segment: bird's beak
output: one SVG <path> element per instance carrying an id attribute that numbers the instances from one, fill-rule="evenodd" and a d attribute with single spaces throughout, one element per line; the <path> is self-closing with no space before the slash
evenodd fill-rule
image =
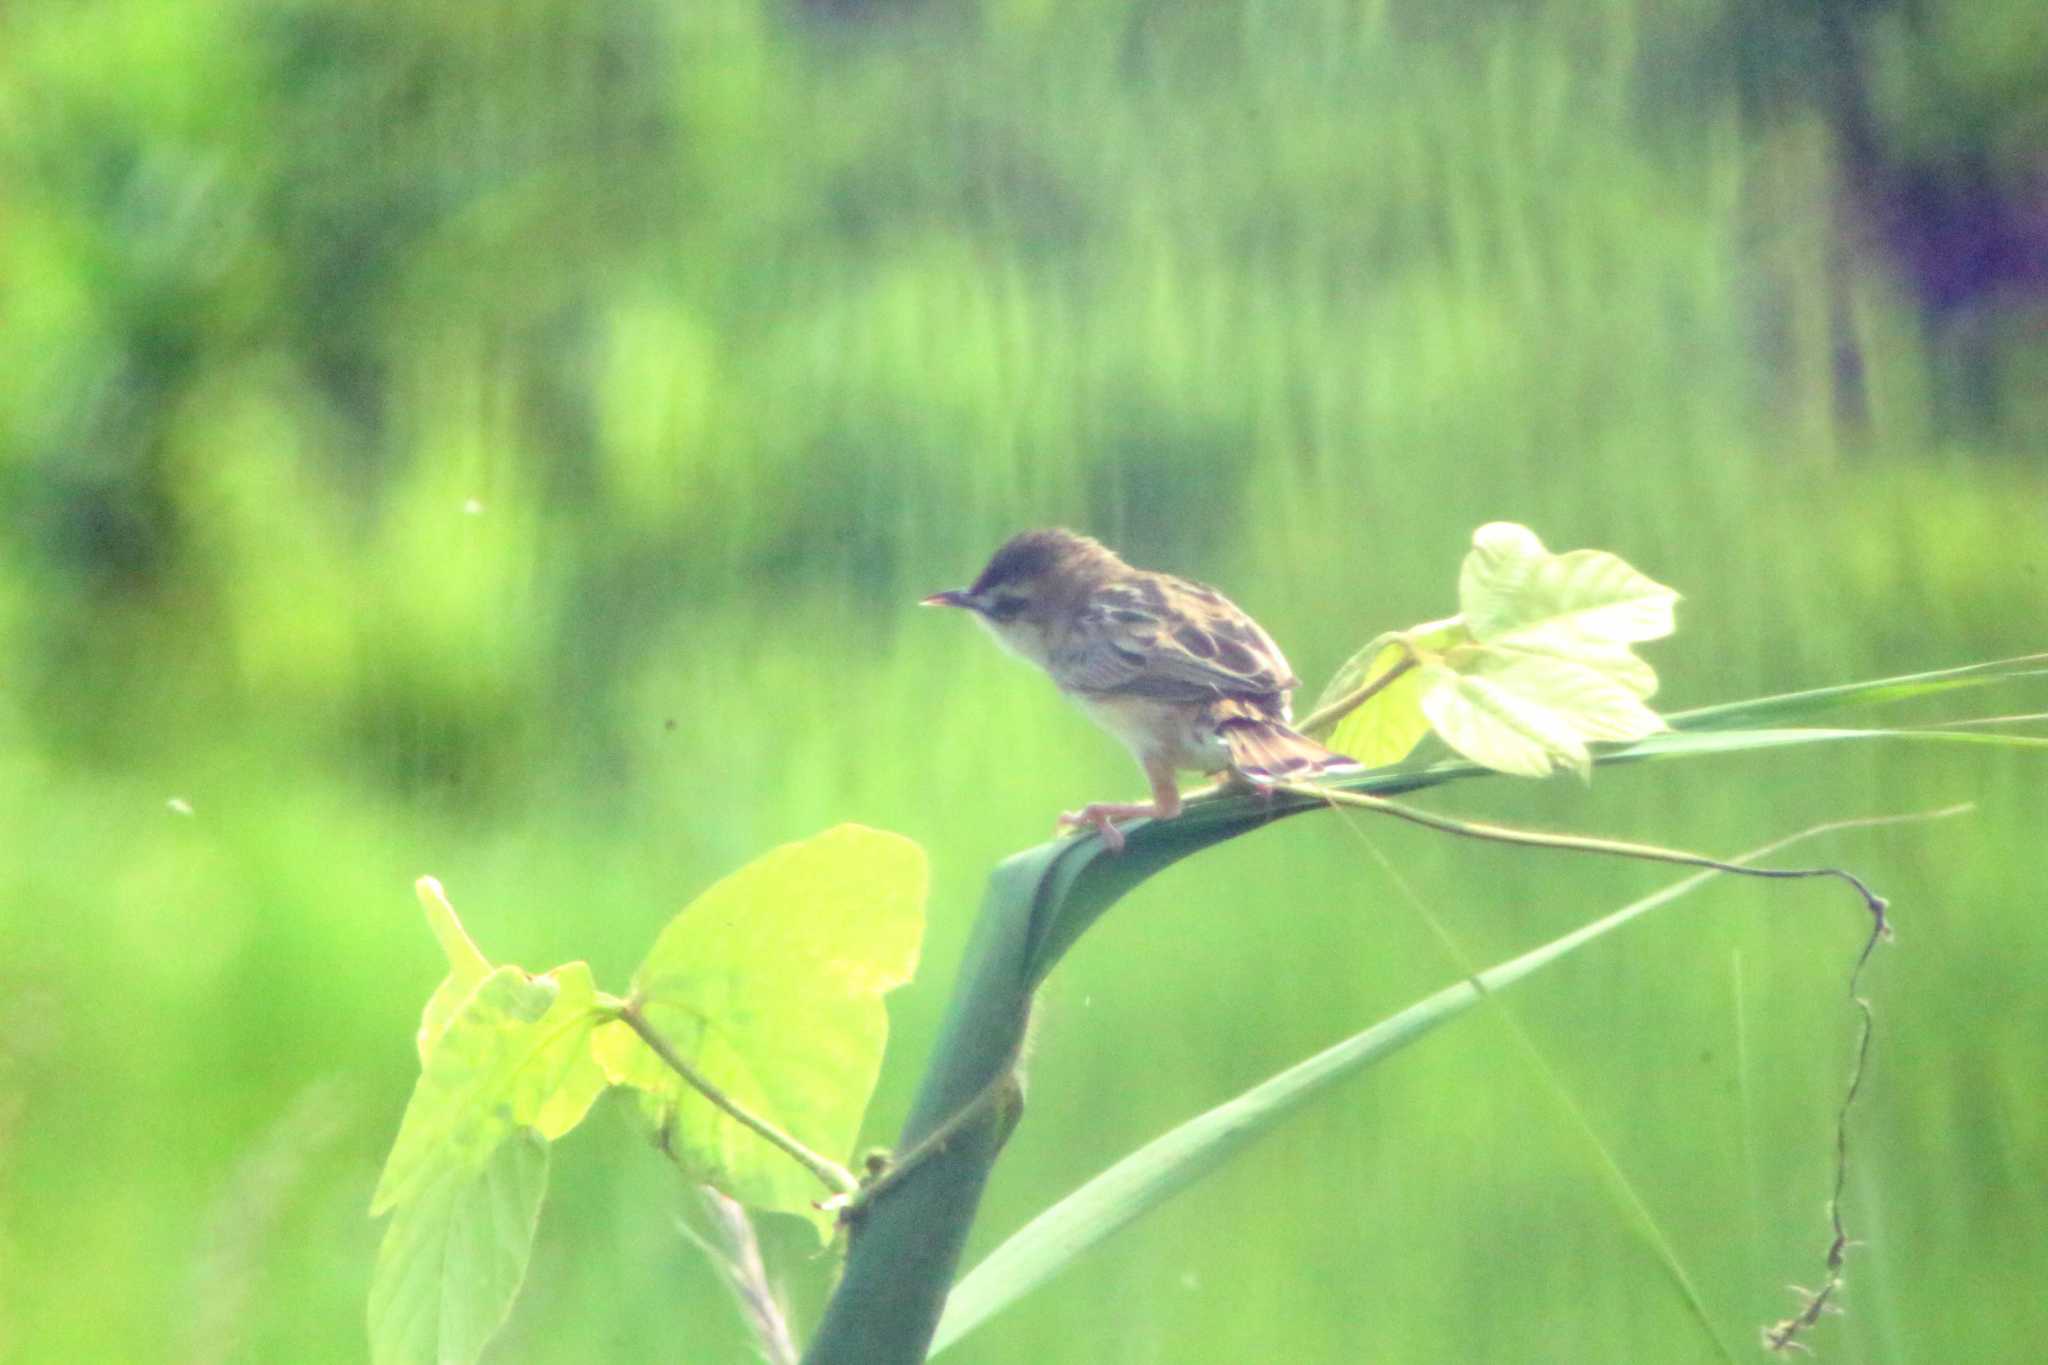
<path id="1" fill-rule="evenodd" d="M 923 606 L 941 606 L 967 608 L 973 605 L 970 594 L 964 590 L 946 590 L 924 597 L 919 604 Z"/>

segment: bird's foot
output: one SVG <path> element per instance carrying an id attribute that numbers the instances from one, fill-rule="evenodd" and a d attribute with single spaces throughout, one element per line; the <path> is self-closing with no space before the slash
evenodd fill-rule
<path id="1" fill-rule="evenodd" d="M 1125 835 L 1113 822 L 1120 819 L 1137 818 L 1160 818 L 1167 814 L 1156 802 L 1142 803 L 1092 803 L 1078 811 L 1063 812 L 1057 821 L 1060 827 L 1093 828 L 1101 837 L 1107 849 L 1113 854 L 1120 853 L 1125 845 Z"/>

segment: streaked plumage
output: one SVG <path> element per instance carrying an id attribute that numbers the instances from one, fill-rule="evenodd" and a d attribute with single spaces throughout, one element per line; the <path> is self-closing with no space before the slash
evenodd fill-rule
<path id="1" fill-rule="evenodd" d="M 1113 849 L 1124 841 L 1112 821 L 1137 815 L 1169 819 L 1181 809 L 1175 772 L 1227 773 L 1255 788 L 1358 766 L 1290 729 L 1289 695 L 1298 683 L 1278 646 L 1251 618 L 1214 589 L 1182 578 L 1133 568 L 1094 539 L 1061 529 L 1022 532 L 1000 547 L 970 588 L 933 594 L 924 604 L 966 608 L 1007 648 L 1045 669 L 1057 686 L 1129 747 L 1147 773 L 1154 794 L 1151 803 L 1096 803 L 1061 816 L 1062 823 L 1093 826 Z"/>

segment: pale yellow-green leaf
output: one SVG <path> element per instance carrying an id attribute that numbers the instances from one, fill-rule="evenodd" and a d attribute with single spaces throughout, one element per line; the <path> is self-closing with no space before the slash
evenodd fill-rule
<path id="1" fill-rule="evenodd" d="M 531 1131 L 512 1132 L 474 1167 L 444 1167 L 394 1214 L 380 1245 L 369 1293 L 368 1322 L 372 1365 L 466 1365 L 478 1359 L 488 1341 L 504 1321 L 525 1274 L 546 1182 L 548 1149 Z"/>
<path id="2" fill-rule="evenodd" d="M 1395 644 L 1401 633 L 1389 631 L 1377 636 L 1347 659 L 1338 669 L 1306 714 L 1312 715 L 1349 697 L 1405 655 Z M 1304 734 L 1317 732 L 1304 727 Z"/>
<path id="3" fill-rule="evenodd" d="M 424 1065 L 373 1198 L 373 1215 L 401 1205 L 448 1172 L 478 1169 L 517 1128 L 532 1128 L 548 1137 L 558 1136 L 580 1118 L 605 1082 L 590 1052 L 590 1034 L 602 1018 L 587 965 L 572 962 L 544 976 L 530 977 L 516 966 L 501 966 L 484 979 L 455 1012 Z"/>
<path id="4" fill-rule="evenodd" d="M 923 932 L 927 871 L 923 850 L 900 835 L 844 824 L 807 840 L 777 848 L 710 887 L 665 928 L 634 979 L 634 995 L 648 1022 L 682 1057 L 740 1104 L 818 1152 L 842 1162 L 849 1157 L 880 1066 L 888 1028 L 882 994 L 911 978 Z M 810 1206 L 824 1193 L 815 1176 L 712 1105 L 666 1066 L 629 1029 L 615 1023 L 600 1030 L 592 1046 L 613 1082 L 636 1087 L 686 1171 L 747 1204 L 806 1216 L 827 1236 L 831 1223 Z"/>
<path id="5" fill-rule="evenodd" d="M 1423 683 L 1419 670 L 1410 670 L 1393 679 L 1331 725 L 1320 726 L 1330 748 L 1370 767 L 1394 763 L 1407 756 L 1430 728 L 1419 704 Z M 1456 617 L 1382 635 L 1346 661 L 1313 709 L 1317 711 L 1350 697 L 1412 657 L 1420 661 L 1434 661 L 1472 640 L 1461 619 Z"/>
<path id="6" fill-rule="evenodd" d="M 431 929 L 449 961 L 450 971 L 426 1002 L 415 1044 L 423 1066 L 456 1011 L 490 972 L 493 967 L 468 936 L 437 879 L 429 876 L 418 878 L 414 887 Z"/>
<path id="7" fill-rule="evenodd" d="M 561 984 L 562 995 L 554 1013 L 565 1024 L 570 1023 L 569 1010 L 581 1011 L 582 1028 L 570 1028 L 525 1072 L 512 1100 L 514 1111 L 521 1121 L 552 1142 L 576 1127 L 610 1082 L 589 1041 L 604 1015 L 596 1006 L 594 982 L 588 964 L 578 961 L 556 967 L 546 974 Z"/>
<path id="8" fill-rule="evenodd" d="M 1655 672 L 1630 646 L 1670 633 L 1677 594 L 1607 552 L 1586 550 L 1553 555 L 1527 527 L 1501 521 L 1480 527 L 1460 571 L 1460 616 L 1379 637 L 1343 665 L 1315 708 L 1336 707 L 1411 657 L 1418 664 L 1327 725 L 1331 747 L 1373 767 L 1401 760 L 1430 728 L 1471 760 L 1513 775 L 1545 776 L 1560 766 L 1588 773 L 1591 742 L 1637 740 L 1666 727 L 1644 703 L 1658 688 Z"/>
<path id="9" fill-rule="evenodd" d="M 632 1028 L 622 1022 L 612 1021 L 601 1025 L 592 1032 L 591 1051 L 611 1085 L 632 1087 L 645 1091 L 655 1090 L 663 1085 L 664 1064 L 637 1036 Z"/>
<path id="10" fill-rule="evenodd" d="M 1573 726 L 1555 711 L 1520 696 L 1486 675 L 1459 673 L 1443 666 L 1428 667 L 1421 704 L 1434 729 L 1451 747 L 1473 761 L 1504 773 L 1543 778 L 1561 765 L 1584 773 L 1591 757 Z"/>
<path id="11" fill-rule="evenodd" d="M 1480 648 L 1469 662 L 1474 667 L 1485 667 L 1487 661 L 1530 657 L 1558 659 L 1597 671 L 1641 700 L 1655 694 L 1659 683 L 1654 669 L 1634 653 L 1626 643 L 1582 639 L 1562 648 L 1545 647 L 1543 642 L 1488 645 Z"/>
<path id="12" fill-rule="evenodd" d="M 1482 678 L 1510 694 L 1530 708 L 1542 708 L 1556 715 L 1558 727 L 1585 741 L 1634 741 L 1667 728 L 1661 718 L 1644 703 L 1631 685 L 1596 665 L 1553 655 L 1488 651 L 1475 661 L 1472 676 Z"/>
<path id="13" fill-rule="evenodd" d="M 1392 681 L 1336 723 L 1325 741 L 1331 749 L 1371 768 L 1396 762 L 1406 757 L 1431 728 L 1420 704 L 1424 675 L 1422 669 L 1413 669 Z M 1369 680 L 1406 657 L 1406 649 L 1398 643 L 1386 645 L 1362 677 Z"/>
<path id="14" fill-rule="evenodd" d="M 1603 551 L 1581 550 L 1552 555 L 1532 530 L 1512 523 L 1493 523 L 1479 528 L 1461 572 L 1459 595 L 1462 615 L 1477 640 L 1564 652 L 1582 641 L 1633 643 L 1671 634 L 1676 592 L 1640 573 L 1619 557 Z"/>

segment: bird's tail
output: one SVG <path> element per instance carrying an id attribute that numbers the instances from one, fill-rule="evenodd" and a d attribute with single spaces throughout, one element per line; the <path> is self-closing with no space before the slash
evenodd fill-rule
<path id="1" fill-rule="evenodd" d="M 1218 720 L 1218 732 L 1230 751 L 1232 772 L 1257 788 L 1280 782 L 1308 780 L 1328 775 L 1362 770 L 1362 765 L 1306 737 L 1279 721 L 1265 716 L 1243 713 L 1225 715 Z"/>

